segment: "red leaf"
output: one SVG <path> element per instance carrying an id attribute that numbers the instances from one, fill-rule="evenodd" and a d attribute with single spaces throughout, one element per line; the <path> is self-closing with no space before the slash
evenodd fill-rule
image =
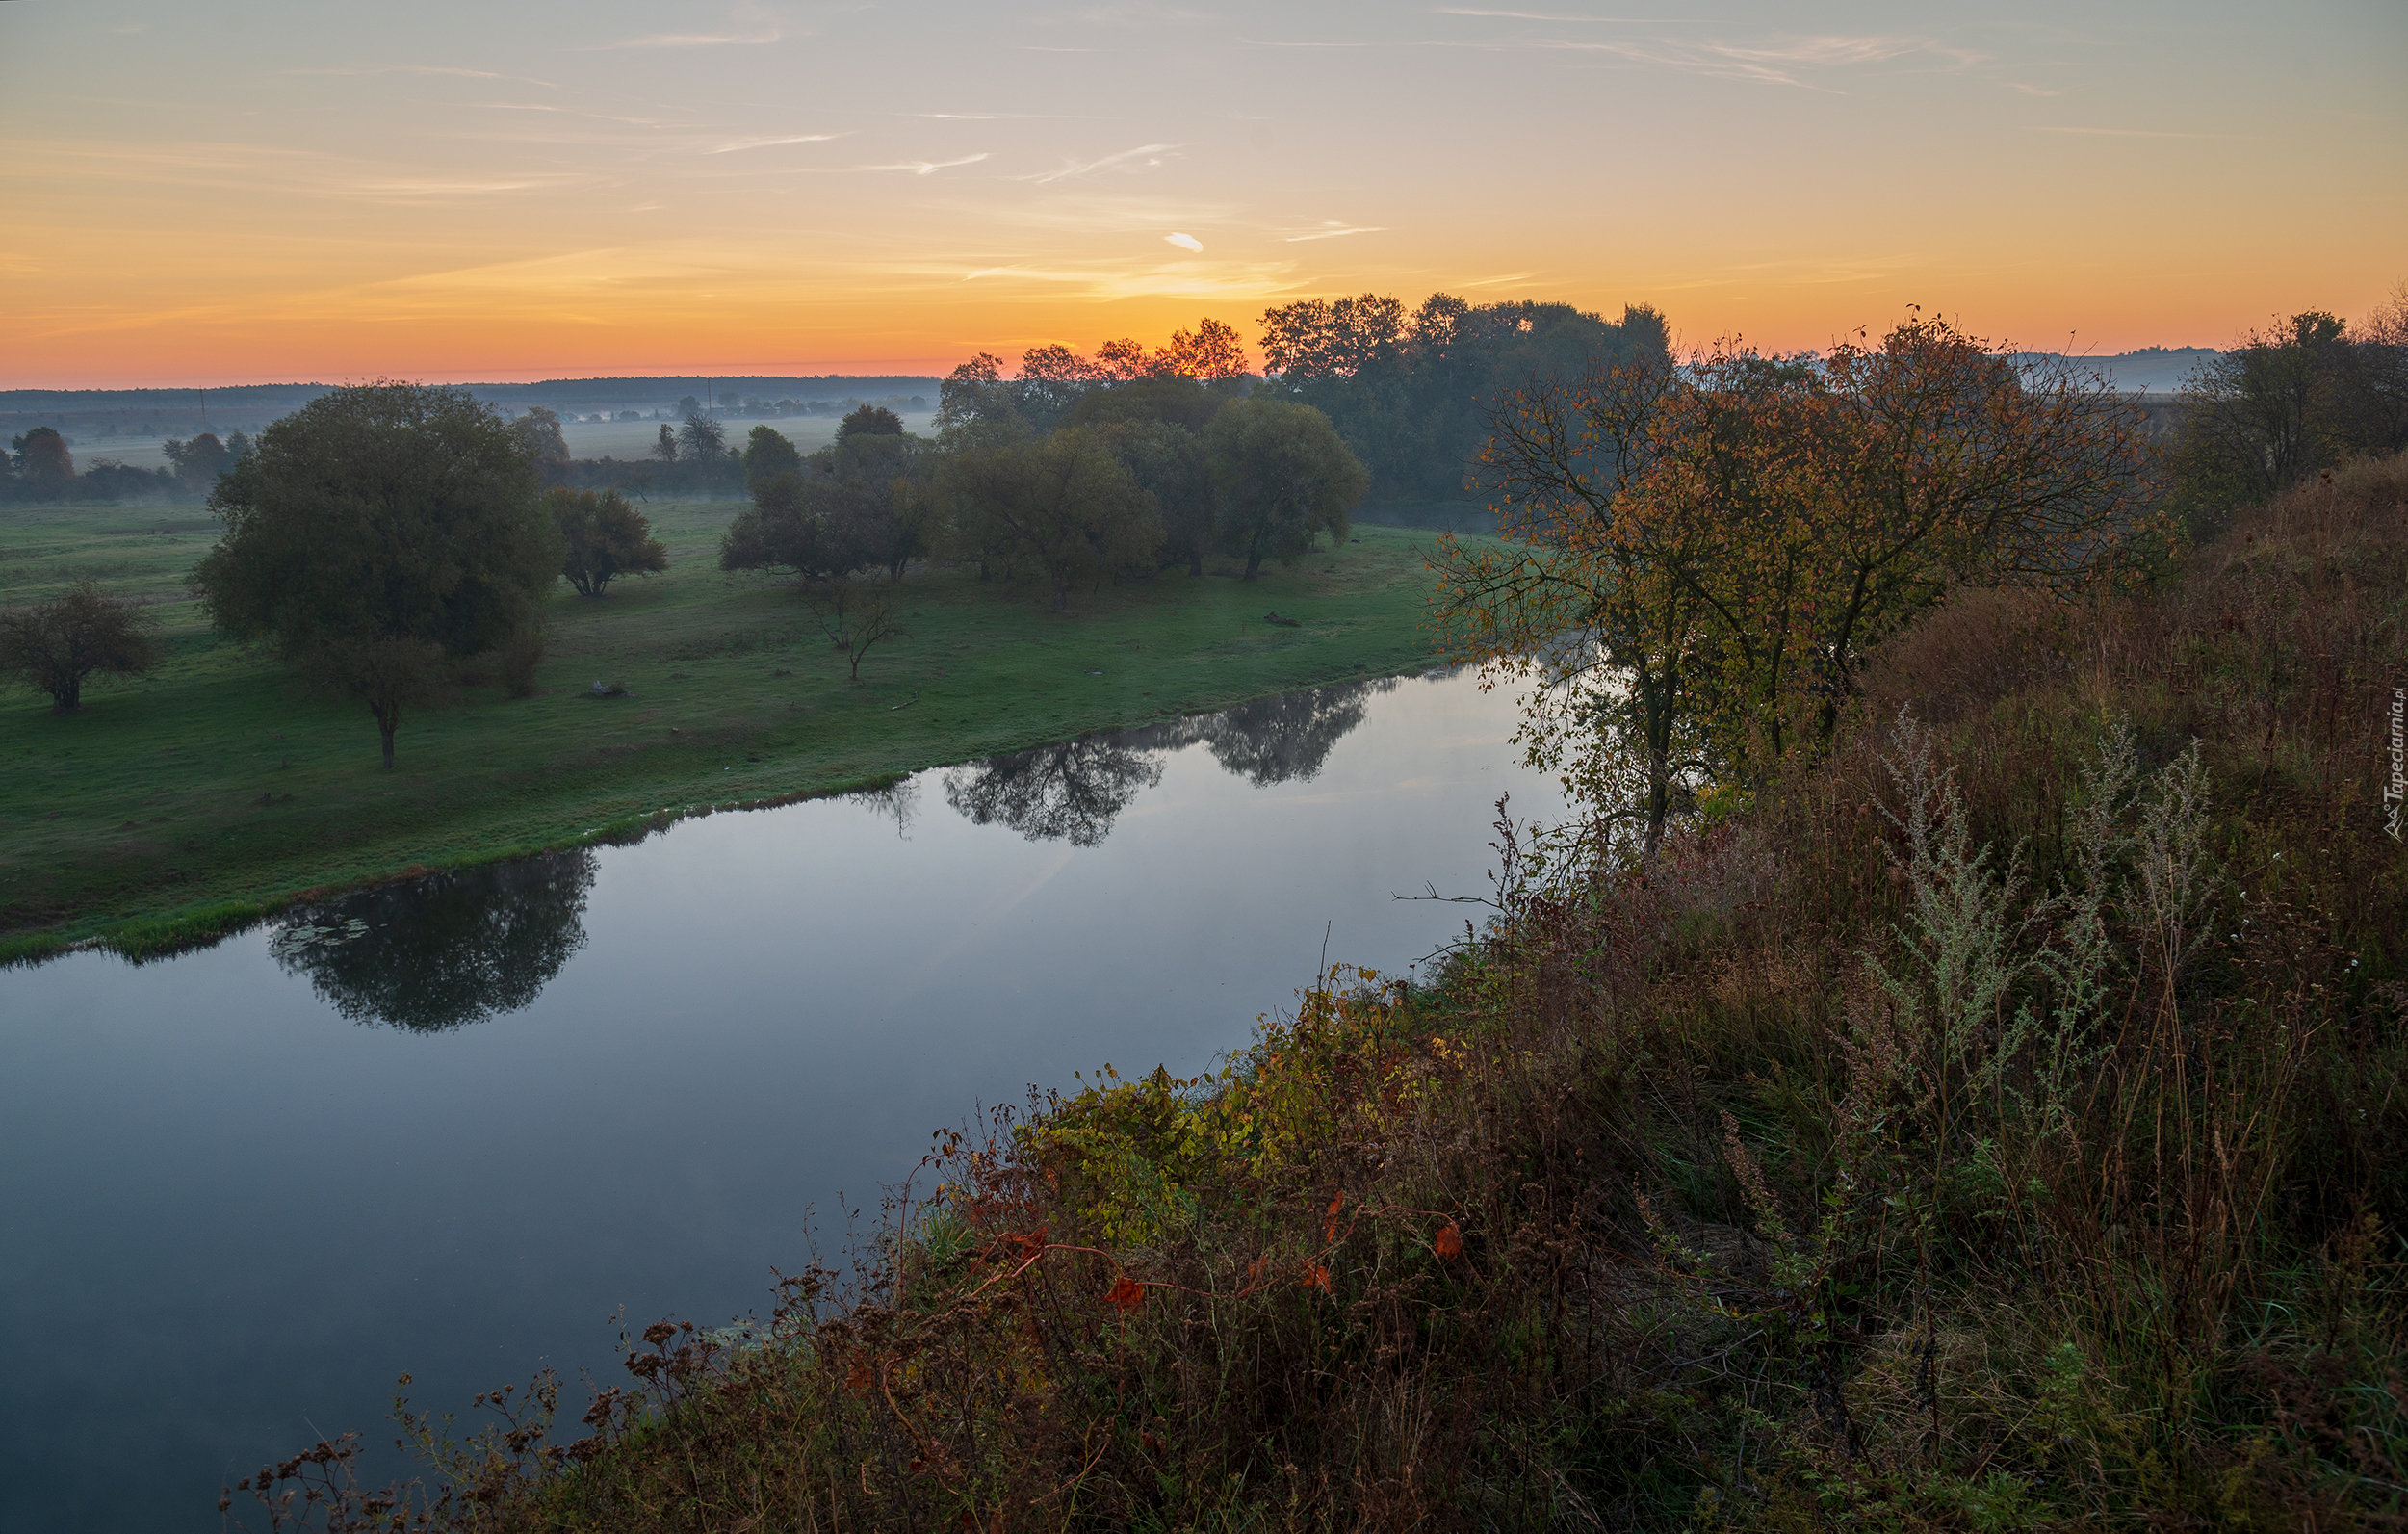
<path id="1" fill-rule="evenodd" d="M 1444 1261 L 1453 1261 L 1463 1254 L 1463 1242 L 1460 1231 L 1456 1223 L 1450 1220 L 1436 1235 L 1434 1244 L 1437 1254 Z"/>
<path id="2" fill-rule="evenodd" d="M 1145 1302 L 1146 1288 L 1123 1274 L 1104 1297 L 1104 1302 L 1120 1310 L 1125 1313 L 1132 1312 Z"/>

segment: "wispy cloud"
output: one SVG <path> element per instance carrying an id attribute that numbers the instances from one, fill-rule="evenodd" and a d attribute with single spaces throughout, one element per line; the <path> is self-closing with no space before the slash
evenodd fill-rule
<path id="1" fill-rule="evenodd" d="M 881 274 L 928 277 L 946 276 L 960 282 L 1034 286 L 1090 300 L 1106 301 L 1141 297 L 1178 297 L 1224 301 L 1239 301 L 1293 291 L 1301 284 L 1293 268 L 1286 264 L 1178 259 L 1166 264 L 1132 267 L 1110 263 L 1055 263 L 1031 260 L 973 266 L 966 263 L 949 269 L 937 263 L 888 265 Z"/>
<path id="2" fill-rule="evenodd" d="M 1486 39 L 1282 39 L 1242 37 L 1233 39 L 1243 45 L 1291 49 L 1436 48 L 1496 52 L 1565 52 L 1617 57 L 1634 64 L 1754 83 L 1818 89 L 1804 76 L 1807 72 L 1877 64 L 1925 55 L 1956 68 L 1982 61 L 1982 54 L 1934 39 L 1915 37 L 1818 35 L 1771 39 L 1755 45 L 1662 38 L 1637 40 L 1525 37 Z M 1615 20 L 1622 18 L 1574 18 L 1520 13 L 1462 11 L 1450 13 L 1504 16 L 1531 20 Z"/>
<path id="3" fill-rule="evenodd" d="M 1217 19 L 1208 13 L 1167 5 L 1145 3 L 1121 3 L 1088 7 L 1075 13 L 1071 18 L 1080 24 L 1107 26 L 1140 26 L 1169 24 L 1193 24 Z"/>
<path id="4" fill-rule="evenodd" d="M 1521 283 L 1533 280 L 1541 273 L 1534 272 L 1525 272 L 1463 282 L 1457 285 L 1466 288 L 1476 288 Z"/>
<path id="5" fill-rule="evenodd" d="M 708 148 L 705 153 L 721 154 L 790 144 L 830 142 L 851 136 L 848 134 L 812 134 L 745 139 L 727 142 Z"/>
<path id="6" fill-rule="evenodd" d="M 276 71 L 284 75 L 310 76 L 361 77 L 391 75 L 435 76 L 531 84 L 549 89 L 561 89 L 557 83 L 534 78 L 463 67 L 401 65 L 383 65 L 306 67 L 290 68 Z"/>
<path id="7" fill-rule="evenodd" d="M 1703 18 L 1682 17 L 1635 17 L 1604 16 L 1457 7 L 1437 7 L 1433 13 L 1465 16 L 1566 23 L 1670 25 L 1687 24 L 1722 24 Z"/>
<path id="8" fill-rule="evenodd" d="M 983 152 L 943 162 L 919 161 L 864 166 L 857 169 L 867 171 L 905 171 L 920 176 L 932 175 L 937 170 L 976 163 L 990 158 L 989 154 Z"/>
<path id="9" fill-rule="evenodd" d="M 683 48 L 776 43 L 787 35 L 775 17 L 757 2 L 736 5 L 730 18 L 737 26 L 725 32 L 659 33 L 590 45 L 584 51 L 645 48 Z"/>
<path id="10" fill-rule="evenodd" d="M 1106 120 L 1101 117 L 1090 115 L 1010 113 L 916 113 L 901 116 L 931 120 L 964 120 L 978 121 L 1000 120 Z"/>
<path id="11" fill-rule="evenodd" d="M 479 110 L 531 112 L 645 127 L 664 126 L 664 119 L 633 117 L 590 112 L 557 105 L 535 103 L 481 102 L 476 104 Z"/>
<path id="12" fill-rule="evenodd" d="M 1384 232 L 1385 226 L 1352 226 L 1344 225 L 1336 221 L 1330 221 L 1327 227 L 1283 238 L 1285 243 L 1297 243 L 1323 240 L 1371 232 Z"/>
<path id="13" fill-rule="evenodd" d="M 2022 93 L 2036 97 L 2053 97 L 2064 93 L 2061 90 L 2044 88 L 2018 82 L 2008 82 L 2010 89 Z"/>
<path id="14" fill-rule="evenodd" d="M 1020 178 L 1039 184 L 1047 184 L 1066 179 L 1080 178 L 1105 171 L 1136 171 L 1158 167 L 1164 157 L 1175 153 L 1179 146 L 1158 143 L 1146 145 L 1084 162 L 1067 161 L 1059 169 Z"/>
<path id="15" fill-rule="evenodd" d="M 2029 131 L 2075 135 L 2185 140 L 2209 140 L 2227 138 L 2231 135 L 2178 131 L 2052 125 L 2027 125 Z"/>
<path id="16" fill-rule="evenodd" d="M 1178 231 L 1164 236 L 1166 243 L 1192 252 L 1201 253 L 1204 248 L 1201 241 L 1190 235 Z"/>
<path id="17" fill-rule="evenodd" d="M 448 203 L 504 195 L 593 185 L 604 178 L 598 171 L 500 170 L 447 174 L 281 145 L 218 142 L 109 143 L 55 140 L 39 148 L 60 164 L 76 166 L 83 175 L 111 181 L 266 192 L 287 196 L 323 196 L 404 204 Z"/>
<path id="18" fill-rule="evenodd" d="M 1662 39 L 1644 42 L 1548 40 L 1532 46 L 1559 50 L 1608 54 L 1641 64 L 1716 77 L 1779 86 L 1807 87 L 1804 71 L 1886 63 L 1924 54 L 1959 67 L 1979 62 L 1982 55 L 1931 39 L 1914 37 L 1821 35 L 1787 39 L 1751 46 L 1717 41 L 1684 42 Z"/>

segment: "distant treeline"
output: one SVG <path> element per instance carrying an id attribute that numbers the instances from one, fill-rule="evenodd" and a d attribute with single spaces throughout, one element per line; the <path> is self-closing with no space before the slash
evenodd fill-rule
<path id="1" fill-rule="evenodd" d="M 8 455 L 0 461 L 0 502 L 55 502 L 198 501 L 206 498 L 221 474 L 233 468 L 250 449 L 249 439 L 238 429 L 223 440 L 205 431 L 189 440 L 170 440 L 163 444 L 169 465 L 146 470 L 95 456 L 79 473 L 68 438 L 52 427 L 40 426 L 11 438 Z"/>
<path id="2" fill-rule="evenodd" d="M 525 383 L 466 383 L 457 386 L 478 400 L 499 404 L 543 403 L 575 408 L 673 401 L 687 395 L 790 396 L 799 399 L 835 399 L 934 392 L 940 380 L 932 376 L 689 376 L 622 377 L 555 379 Z M 32 389 L 0 390 L 0 416 L 66 413 L 97 416 L 127 410 L 222 408 L 229 417 L 295 410 L 335 387 L 323 381 L 198 388 L 47 390 Z"/>

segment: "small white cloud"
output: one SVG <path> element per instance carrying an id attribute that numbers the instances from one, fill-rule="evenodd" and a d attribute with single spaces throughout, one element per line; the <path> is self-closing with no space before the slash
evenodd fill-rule
<path id="1" fill-rule="evenodd" d="M 1150 144 L 1085 162 L 1067 162 L 1060 169 L 1024 178 L 1041 185 L 1068 178 L 1076 178 L 1106 171 L 1134 171 L 1159 167 L 1164 156 L 1174 153 L 1178 146 L 1170 144 Z"/>
<path id="2" fill-rule="evenodd" d="M 2071 135 L 2167 139 L 2202 140 L 2224 138 L 2228 135 L 2192 132 L 2098 127 L 2045 125 L 2028 125 L 2032 131 Z"/>
<path id="3" fill-rule="evenodd" d="M 710 47 L 735 45 L 761 45 L 782 41 L 783 32 L 775 26 L 745 34 L 654 34 L 590 45 L 576 51 L 611 51 L 631 49 Z"/>
<path id="4" fill-rule="evenodd" d="M 712 147 L 706 152 L 719 154 L 787 144 L 827 142 L 846 136 L 835 134 L 816 134 L 750 139 L 729 142 Z"/>
<path id="5" fill-rule="evenodd" d="M 1190 235 L 1180 232 L 1174 232 L 1164 237 L 1167 243 L 1192 252 L 1201 252 L 1204 248 L 1203 243 Z"/>
<path id="6" fill-rule="evenodd" d="M 942 162 L 919 161 L 866 166 L 862 169 L 875 171 L 906 171 L 921 176 L 927 176 L 940 169 L 976 163 L 990 157 L 985 152 Z"/>

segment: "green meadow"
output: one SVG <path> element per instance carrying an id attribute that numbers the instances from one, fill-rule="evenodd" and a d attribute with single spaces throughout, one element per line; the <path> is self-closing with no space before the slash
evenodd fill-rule
<path id="1" fill-rule="evenodd" d="M 1080 594 L 1067 615 L 1049 612 L 1042 582 L 979 582 L 971 570 L 915 570 L 904 583 L 902 634 L 867 653 L 858 684 L 790 583 L 716 569 L 717 539 L 743 501 L 653 503 L 643 507 L 672 557 L 666 575 L 618 582 L 598 601 L 557 587 L 549 647 L 532 698 L 476 684 L 403 717 L 395 770 L 379 767 L 375 724 L 364 707 L 310 690 L 272 656 L 215 637 L 183 578 L 217 537 L 217 523 L 196 507 L 70 506 L 0 507 L 0 604 L 38 602 L 84 576 L 157 605 L 166 662 L 146 678 L 93 677 L 79 715 L 53 715 L 45 696 L 13 684 L 0 693 L 0 956 L 29 957 L 95 937 L 135 955 L 246 922 L 301 893 L 609 835 L 658 815 L 825 793 L 1012 748 L 1221 707 L 1283 689 L 1427 665 L 1425 532 L 1374 527 L 1255 582 L 1174 571 Z M 591 697 L 596 680 L 625 688 L 627 696 Z"/>

